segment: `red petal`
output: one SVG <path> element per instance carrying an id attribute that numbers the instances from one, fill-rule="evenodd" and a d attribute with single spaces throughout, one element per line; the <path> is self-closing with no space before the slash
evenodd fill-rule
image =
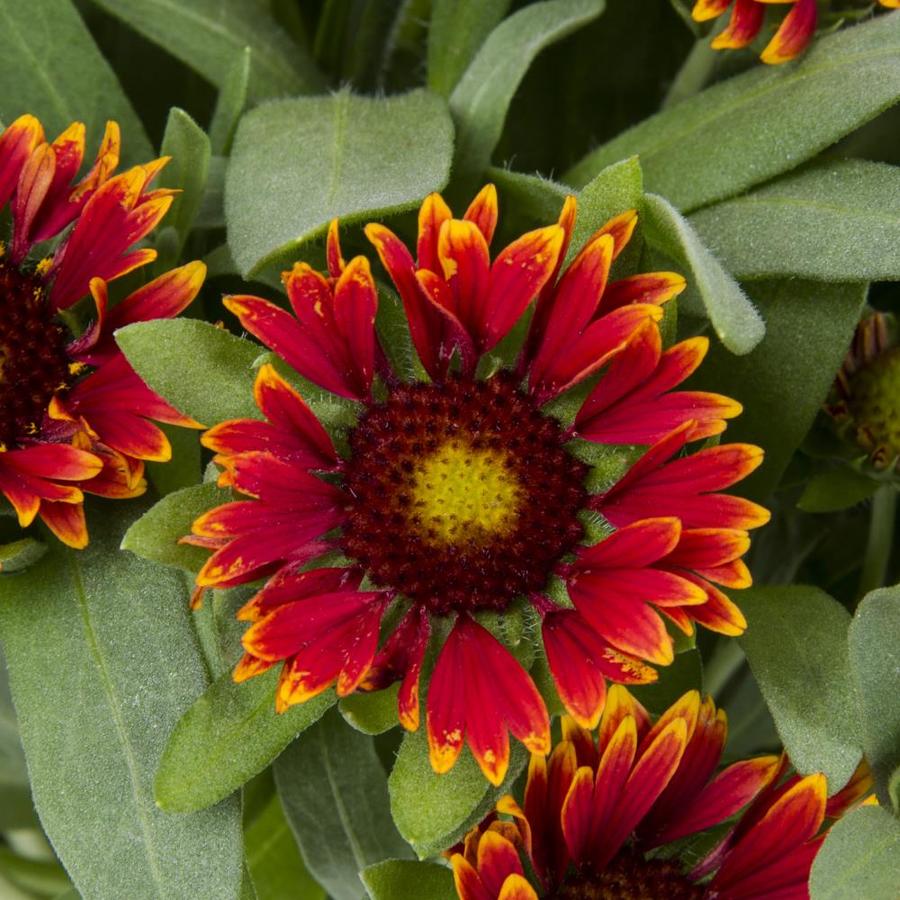
<path id="1" fill-rule="evenodd" d="M 481 190 L 469 206 L 463 218 L 476 224 L 488 245 L 491 241 L 498 221 L 498 203 L 496 187 L 492 184 L 487 184 Z"/>
<path id="2" fill-rule="evenodd" d="M 765 13 L 765 7 L 755 0 L 736 0 L 728 26 L 713 40 L 711 46 L 715 49 L 736 49 L 744 47 L 751 43 L 756 37 L 762 26 Z"/>
<path id="3" fill-rule="evenodd" d="M 79 503 L 59 503 L 45 500 L 41 502 L 39 514 L 41 519 L 48 527 L 63 543 L 75 549 L 82 549 L 87 546 L 89 540 L 83 504 Z"/>
<path id="4" fill-rule="evenodd" d="M 818 12 L 816 0 L 796 0 L 774 36 L 761 55 L 762 62 L 773 64 L 783 63 L 795 57 L 804 51 L 809 44 L 815 32 Z"/>
<path id="5" fill-rule="evenodd" d="M 484 341 L 480 349 L 487 352 L 507 334 L 555 271 L 566 233 L 558 224 L 527 233 L 502 250 L 491 267 L 490 288 L 484 325 Z"/>

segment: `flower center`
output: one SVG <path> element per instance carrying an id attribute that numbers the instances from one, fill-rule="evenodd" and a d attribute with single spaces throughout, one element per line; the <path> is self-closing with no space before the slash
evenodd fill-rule
<path id="1" fill-rule="evenodd" d="M 641 856 L 622 853 L 597 875 L 580 873 L 566 880 L 554 896 L 552 900 L 663 900 L 702 900 L 705 891 L 683 875 L 680 867 L 676 862 L 665 860 L 645 860 Z"/>
<path id="2" fill-rule="evenodd" d="M 503 449 L 477 449 L 465 438 L 451 438 L 414 466 L 408 520 L 413 529 L 418 530 L 424 542 L 438 546 L 453 544 L 490 544 L 496 537 L 508 535 L 515 526 L 524 492 L 515 474 L 515 461 Z"/>
<path id="3" fill-rule="evenodd" d="M 851 395 L 848 406 L 857 426 L 859 436 L 867 450 L 875 452 L 881 451 L 885 464 L 900 455 L 900 346 L 882 353 L 853 377 L 851 384 Z"/>
<path id="4" fill-rule="evenodd" d="M 38 279 L 0 260 L 0 441 L 7 449 L 19 446 L 38 434 L 47 408 L 54 393 L 70 384 L 72 377 L 65 349 L 67 338 L 66 330 L 56 321 L 54 313 L 44 294 L 44 287 Z"/>
<path id="5" fill-rule="evenodd" d="M 367 569 L 372 581 L 425 604 L 436 614 L 487 608 L 502 609 L 517 595 L 543 589 L 553 565 L 579 541 L 584 531 L 577 515 L 587 496 L 582 483 L 588 469 L 566 451 L 564 435 L 556 422 L 546 416 L 503 374 L 485 381 L 453 380 L 439 384 L 404 385 L 394 389 L 385 401 L 369 408 L 350 437 L 351 457 L 347 464 L 346 489 L 352 498 L 343 537 L 343 550 Z"/>

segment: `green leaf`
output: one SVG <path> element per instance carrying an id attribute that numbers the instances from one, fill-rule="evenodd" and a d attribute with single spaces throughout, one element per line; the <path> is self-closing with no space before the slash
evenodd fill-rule
<path id="1" fill-rule="evenodd" d="M 243 275 L 252 275 L 277 262 L 290 262 L 307 242 L 323 236 L 331 219 L 338 216 L 346 223 L 415 207 L 428 192 L 439 190 L 447 183 L 452 151 L 452 124 L 444 100 L 420 89 L 397 97 L 357 97 L 345 90 L 327 97 L 297 98 L 270 103 L 249 112 L 239 124 L 226 180 L 226 211 L 229 246 Z"/>
<path id="2" fill-rule="evenodd" d="M 193 521 L 204 512 L 231 499 L 231 492 L 219 488 L 214 484 L 203 484 L 179 490 L 164 497 L 130 526 L 122 541 L 122 548 L 148 560 L 180 568 L 195 574 L 209 557 L 209 551 L 202 548 L 177 543 L 180 538 L 190 534 Z"/>
<path id="3" fill-rule="evenodd" d="M 388 781 L 393 819 L 401 834 L 422 858 L 439 853 L 456 842 L 469 827 L 482 819 L 491 809 L 499 796 L 507 791 L 526 763 L 527 754 L 518 742 L 512 743 L 509 775 L 500 789 L 494 789 L 486 780 L 468 749 L 464 749 L 453 768 L 444 775 L 437 775 L 431 767 L 424 727 L 405 735 Z"/>
<path id="4" fill-rule="evenodd" d="M 602 171 L 578 192 L 578 211 L 568 256 L 572 257 L 581 249 L 591 235 L 613 217 L 629 209 L 640 209 L 643 204 L 643 180 L 641 166 L 636 156 L 610 166 Z"/>
<path id="5" fill-rule="evenodd" d="M 249 47 L 245 47 L 234 59 L 223 80 L 209 128 L 209 137 L 212 153 L 221 156 L 227 155 L 230 151 L 234 135 L 239 119 L 247 104 L 249 82 L 252 63 L 252 55 Z"/>
<path id="6" fill-rule="evenodd" d="M 88 897 L 162 898 L 176 896 L 237 898 L 240 883 L 241 845 L 239 804 L 234 800 L 193 816 L 167 817 L 153 802 L 152 777 L 170 729 L 206 683 L 205 671 L 188 617 L 187 592 L 179 575 L 116 551 L 131 505 L 107 506 L 89 511 L 93 537 L 88 549 L 78 553 L 54 543 L 42 565 L 0 582 L 0 626 L 36 804 L 48 836 L 79 890 Z M 198 752 L 194 767 L 205 757 Z"/>
<path id="7" fill-rule="evenodd" d="M 809 479 L 797 504 L 798 508 L 808 513 L 826 513 L 845 509 L 855 505 L 872 496 L 878 486 L 878 481 L 861 473 L 847 465 L 837 465 L 818 472 Z"/>
<path id="8" fill-rule="evenodd" d="M 131 364 L 146 383 L 180 411 L 209 426 L 228 419 L 245 417 L 258 418 L 259 412 L 253 400 L 254 364 L 265 351 L 259 345 L 236 337 L 223 329 L 203 321 L 181 318 L 134 323 L 116 331 L 116 340 Z"/>
<path id="9" fill-rule="evenodd" d="M 449 867 L 432 863 L 401 860 L 388 860 L 368 867 L 360 875 L 371 900 L 455 900 L 456 896 L 452 873 Z"/>
<path id="10" fill-rule="evenodd" d="M 727 269 L 743 280 L 788 275 L 828 281 L 900 279 L 900 168 L 877 163 L 849 160 L 824 164 L 777 181 L 747 195 L 701 210 L 692 216 L 690 222 Z"/>
<path id="11" fill-rule="evenodd" d="M 245 842 L 247 863 L 258 900 L 283 900 L 288 897 L 298 900 L 324 900 L 325 892 L 311 877 L 305 866 L 283 812 L 279 797 L 273 793 L 265 807 L 245 829 Z"/>
<path id="12" fill-rule="evenodd" d="M 512 0 L 434 0 L 428 34 L 427 61 L 427 84 L 430 89 L 445 96 L 449 96 L 474 56 L 490 33 L 503 20 Z"/>
<path id="13" fill-rule="evenodd" d="M 541 50 L 596 18 L 604 10 L 605 0 L 546 0 L 530 5 L 511 16 L 495 28 L 485 41 L 450 96 L 450 107 L 457 125 L 456 172 L 476 179 L 487 168 L 502 131 L 508 108 L 516 91 L 530 64 Z"/>
<path id="14" fill-rule="evenodd" d="M 176 0 L 92 0 L 99 6 L 201 74 L 215 86 L 221 87 L 227 79 L 235 57 L 248 46 L 253 54 L 248 94 L 255 100 L 281 95 L 314 92 L 324 87 L 324 81 L 307 53 L 290 39 L 259 4 L 238 0 L 191 0 L 190 4 Z"/>
<path id="15" fill-rule="evenodd" d="M 183 488 L 194 485 L 200 480 L 201 468 L 201 457 L 200 436 L 198 431 L 161 422 L 159 427 L 164 431 L 172 448 L 172 458 L 165 462 L 150 462 L 146 464 L 148 476 L 157 492 L 163 496 Z"/>
<path id="16" fill-rule="evenodd" d="M 8 688 L 6 666 L 0 647 L 0 832 L 18 828 L 36 827 L 37 822 L 32 803 L 25 759 L 20 740 L 18 727 L 11 697 Z"/>
<path id="17" fill-rule="evenodd" d="M 811 900 L 844 900 L 851 897 L 869 900 L 895 900 L 900 894 L 900 867 L 896 864 L 900 856 L 900 822 L 882 808 L 866 806 L 855 810 L 835 824 L 831 829 L 813 864 L 809 886 Z"/>
<path id="18" fill-rule="evenodd" d="M 865 286 L 856 284 L 825 284 L 799 281 L 748 284 L 748 291 L 766 321 L 766 335 L 755 351 L 740 359 L 714 345 L 695 377 L 697 386 L 729 395 L 744 404 L 744 413 L 729 426 L 727 440 L 761 442 L 766 452 L 765 463 L 741 487 L 742 492 L 763 498 L 774 488 L 792 455 L 808 431 L 824 401 L 850 343 L 865 298 Z"/>
<path id="19" fill-rule="evenodd" d="M 177 259 L 196 218 L 204 194 L 210 162 L 210 140 L 206 134 L 186 112 L 176 107 L 170 110 L 161 148 L 161 154 L 172 158 L 160 177 L 160 186 L 179 190 L 166 220 L 167 226 L 174 227 L 179 237 L 177 253 L 173 262 Z"/>
<path id="20" fill-rule="evenodd" d="M 280 667 L 276 666 L 266 673 L 241 684 L 234 684 L 230 672 L 219 677 L 194 703 L 179 720 L 162 755 L 155 783 L 155 797 L 159 806 L 169 812 L 186 812 L 205 808 L 226 797 L 261 771 L 299 734 L 319 719 L 335 701 L 334 691 L 327 691 L 304 703 L 293 706 L 280 715 L 275 712 L 274 697 Z"/>
<path id="21" fill-rule="evenodd" d="M 818 588 L 805 586 L 752 588 L 735 597 L 748 622 L 748 628 L 739 641 L 774 719 L 778 732 L 794 766 L 802 773 L 824 772 L 828 780 L 829 793 L 834 793 L 846 784 L 861 758 L 860 729 L 856 695 L 851 682 L 847 638 L 850 616 L 842 606 Z"/>
<path id="22" fill-rule="evenodd" d="M 371 740 L 348 726 L 335 710 L 328 713 L 313 727 L 309 729 L 280 756 L 274 767 L 276 784 L 288 819 L 310 872 L 335 900 L 358 900 L 366 895 L 357 873 L 367 866 L 385 859 L 411 856 L 410 849 L 402 839 L 390 818 L 386 777 Z"/>
<path id="23" fill-rule="evenodd" d="M 121 125 L 125 160 L 129 162 L 146 162 L 152 157 L 152 150 L 142 125 L 122 90 L 114 73 L 101 54 L 70 0 L 35 0 L 26 4 L 15 0 L 0 0 L 0 119 L 7 124 L 23 113 L 32 113 L 40 119 L 49 138 L 53 139 L 75 120 L 87 124 L 87 153 L 94 152 L 99 145 L 106 120 L 114 119 Z"/>
<path id="24" fill-rule="evenodd" d="M 398 725 L 397 701 L 399 689 L 399 681 L 386 689 L 374 692 L 356 692 L 339 700 L 339 709 L 346 722 L 354 728 L 366 734 L 373 735 L 381 734 Z"/>
<path id="25" fill-rule="evenodd" d="M 698 237 L 691 226 L 670 203 L 661 197 L 650 194 L 645 197 L 643 223 L 645 237 L 649 245 L 674 260 L 688 280 L 689 290 L 679 300 L 679 309 L 691 315 L 708 317 L 720 341 L 734 354 L 745 355 L 760 343 L 765 333 L 765 326 L 759 314 L 741 288 L 723 268 Z"/>
<path id="26" fill-rule="evenodd" d="M 872 768 L 880 803 L 889 809 L 896 802 L 889 788 L 891 779 L 900 764 L 900 668 L 897 655 L 898 639 L 900 635 L 900 586 L 871 591 L 861 602 L 850 625 L 849 640 L 851 670 L 859 692 L 861 712 L 863 745 L 866 757 Z M 900 808 L 895 807 L 895 813 L 900 815 Z"/>
<path id="27" fill-rule="evenodd" d="M 685 212 L 734 195 L 799 165 L 895 103 L 900 95 L 900 16 L 888 15 L 821 39 L 800 61 L 784 66 L 758 67 L 716 85 L 644 121 L 588 155 L 565 175 L 563 181 L 581 187 L 604 167 L 629 155 L 640 154 L 647 189 L 664 196 Z"/>
<path id="28" fill-rule="evenodd" d="M 573 191 L 565 186 L 541 176 L 516 172 L 505 168 L 491 167 L 487 170 L 486 178 L 497 186 L 500 196 L 500 208 L 505 213 L 508 208 L 516 214 L 527 218 L 531 225 L 536 223 L 545 224 L 554 222 L 558 217 L 565 199 Z"/>
<path id="29" fill-rule="evenodd" d="M 26 568 L 39 560 L 46 551 L 46 545 L 39 541 L 32 538 L 23 538 L 0 546 L 0 570 L 5 574 L 11 574 Z"/>

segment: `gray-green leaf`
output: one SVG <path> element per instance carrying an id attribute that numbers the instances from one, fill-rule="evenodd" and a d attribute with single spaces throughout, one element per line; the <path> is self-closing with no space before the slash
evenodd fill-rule
<path id="1" fill-rule="evenodd" d="M 455 900 L 456 896 L 452 873 L 449 867 L 433 863 L 402 860 L 387 860 L 364 869 L 360 876 L 372 900 Z"/>
<path id="2" fill-rule="evenodd" d="M 248 46 L 253 54 L 249 88 L 251 97 L 256 100 L 283 95 L 312 92 L 324 88 L 324 81 L 307 52 L 292 41 L 260 4 L 237 0 L 192 0 L 188 3 L 177 0 L 92 0 L 99 6 L 200 73 L 214 85 L 220 87 L 224 84 L 236 56 Z"/>
<path id="3" fill-rule="evenodd" d="M 280 666 L 238 685 L 229 672 L 221 676 L 194 703 L 179 720 L 162 755 L 155 783 L 155 798 L 160 807 L 170 812 L 186 812 L 205 808 L 228 796 L 271 763 L 291 740 L 319 719 L 336 700 L 334 692 L 329 690 L 304 703 L 295 705 L 282 714 L 276 713 L 274 699 Z"/>
<path id="4" fill-rule="evenodd" d="M 827 776 L 829 793 L 834 793 L 847 783 L 862 756 L 857 700 L 851 680 L 847 639 L 850 617 L 846 610 L 827 594 L 815 587 L 791 586 L 752 588 L 741 592 L 736 599 L 749 622 L 747 630 L 739 640 L 772 715 L 785 748 L 797 770 L 804 774 L 822 772 Z"/>
<path id="5" fill-rule="evenodd" d="M 258 418 L 260 414 L 253 400 L 254 363 L 265 351 L 259 345 L 236 337 L 223 329 L 206 322 L 183 318 L 135 323 L 117 331 L 116 340 L 131 364 L 146 383 L 180 411 L 209 426 L 228 419 L 245 417 Z"/>
<path id="6" fill-rule="evenodd" d="M 829 833 L 813 864 L 809 886 L 811 900 L 846 900 L 851 897 L 869 900 L 896 900 L 900 893 L 900 822 L 882 808 L 865 806 L 855 810 L 835 824 Z"/>
<path id="7" fill-rule="evenodd" d="M 427 79 L 429 88 L 442 95 L 449 96 L 473 57 L 491 31 L 501 22 L 509 7 L 511 0 L 434 0 L 428 32 L 427 67 L 428 72 Z"/>
<path id="8" fill-rule="evenodd" d="M 742 490 L 763 498 L 774 488 L 794 451 L 807 433 L 824 401 L 851 340 L 865 296 L 865 284 L 828 284 L 795 280 L 789 281 L 752 283 L 747 289 L 766 321 L 766 337 L 752 353 L 739 358 L 714 345 L 695 379 L 700 387 L 729 395 L 744 404 L 744 413 L 729 426 L 728 440 L 759 442 L 765 446 L 766 456 L 763 466 L 742 485 Z"/>
<path id="9" fill-rule="evenodd" d="M 850 626 L 849 639 L 851 671 L 860 696 L 863 744 L 867 759 L 873 770 L 879 801 L 889 810 L 896 801 L 889 790 L 890 780 L 900 765 L 900 665 L 898 661 L 898 641 L 900 637 L 900 586 L 871 591 L 859 605 Z M 895 808 L 895 813 L 900 815 L 900 808 Z"/>
<path id="10" fill-rule="evenodd" d="M 36 803 L 45 829 L 77 887 L 85 896 L 103 898 L 237 898 L 242 854 L 239 803 L 234 799 L 197 815 L 169 817 L 153 803 L 152 778 L 170 729 L 206 683 L 205 671 L 189 620 L 185 584 L 178 574 L 116 551 L 131 509 L 105 509 L 102 515 L 91 515 L 92 539 L 88 550 L 79 553 L 53 544 L 43 564 L 0 582 L 0 626 Z M 203 752 L 194 757 L 194 767 L 203 770 Z"/>
<path id="11" fill-rule="evenodd" d="M 743 280 L 788 275 L 828 281 L 900 279 L 900 168 L 891 165 L 850 160 L 818 165 L 799 174 L 786 177 L 746 195 L 696 212 L 689 221 L 727 269 Z"/>
<path id="12" fill-rule="evenodd" d="M 310 871 L 335 900 L 359 900 L 366 895 L 358 873 L 367 866 L 386 859 L 412 856 L 409 846 L 403 841 L 390 817 L 386 777 L 371 740 L 346 724 L 336 710 L 328 713 L 284 752 L 275 763 L 274 770 L 277 788 L 287 817 Z"/>
<path id="13" fill-rule="evenodd" d="M 450 107 L 458 128 L 456 164 L 460 171 L 472 177 L 477 177 L 486 169 L 501 134 L 508 107 L 530 64 L 541 50 L 596 18 L 604 10 L 605 0 L 546 0 L 527 6 L 499 24 L 488 37 L 451 94 Z"/>
<path id="14" fill-rule="evenodd" d="M 121 88 L 115 75 L 97 47 L 70 0 L 31 0 L 27 4 L 16 0 L 0 0 L 0 120 L 7 124 L 20 114 L 32 113 L 41 120 L 48 137 L 52 139 L 75 120 L 87 124 L 87 153 L 94 152 L 99 145 L 107 119 L 117 120 L 122 129 L 123 159 L 131 164 L 151 160 L 152 150 L 142 125 Z"/>
<path id="15" fill-rule="evenodd" d="M 226 212 L 229 247 L 244 276 L 257 273 L 270 264 L 290 262 L 305 243 L 323 236 L 332 217 L 351 222 L 413 207 L 428 193 L 442 189 L 448 179 L 454 131 L 444 99 L 421 90 L 394 97 L 359 97 L 345 90 L 327 97 L 298 98 L 265 104 L 244 116 L 239 125 L 226 178 Z"/>
<path id="16" fill-rule="evenodd" d="M 499 796 L 506 791 L 525 765 L 527 756 L 522 746 L 516 742 L 511 749 L 509 774 L 500 789 L 494 789 L 486 780 L 468 749 L 464 749 L 453 768 L 444 775 L 437 775 L 431 767 L 424 728 L 405 735 L 388 781 L 393 818 L 400 832 L 422 858 L 439 853 L 457 841 L 469 827 L 482 819 L 491 809 Z"/>
<path id="17" fill-rule="evenodd" d="M 590 154 L 567 173 L 563 180 L 580 187 L 606 166 L 632 154 L 640 154 L 647 188 L 664 196 L 682 210 L 690 210 L 734 195 L 797 166 L 880 113 L 900 99 L 900 16 L 891 14 L 821 39 L 800 61 L 783 66 L 759 67 L 714 86 L 638 124 Z"/>
<path id="18" fill-rule="evenodd" d="M 649 245 L 674 260 L 688 279 L 689 291 L 679 299 L 679 309 L 689 314 L 707 317 L 722 343 L 734 354 L 745 355 L 759 344 L 765 333 L 765 324 L 745 293 L 705 246 L 690 225 L 671 204 L 661 197 L 649 194 L 645 197 L 643 224 L 645 237 Z"/>

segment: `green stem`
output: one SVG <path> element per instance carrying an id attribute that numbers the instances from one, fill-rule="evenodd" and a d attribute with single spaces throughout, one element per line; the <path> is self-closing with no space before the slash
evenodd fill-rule
<path id="1" fill-rule="evenodd" d="M 672 83 L 662 104 L 663 109 L 671 107 L 698 93 L 705 87 L 713 72 L 717 57 L 717 51 L 711 48 L 709 35 L 697 40 L 685 60 Z"/>
<path id="2" fill-rule="evenodd" d="M 859 587 L 859 597 L 863 596 L 870 591 L 883 586 L 887 577 L 894 537 L 897 501 L 897 489 L 888 483 L 879 487 L 874 496 L 871 509 L 870 525 Z"/>

